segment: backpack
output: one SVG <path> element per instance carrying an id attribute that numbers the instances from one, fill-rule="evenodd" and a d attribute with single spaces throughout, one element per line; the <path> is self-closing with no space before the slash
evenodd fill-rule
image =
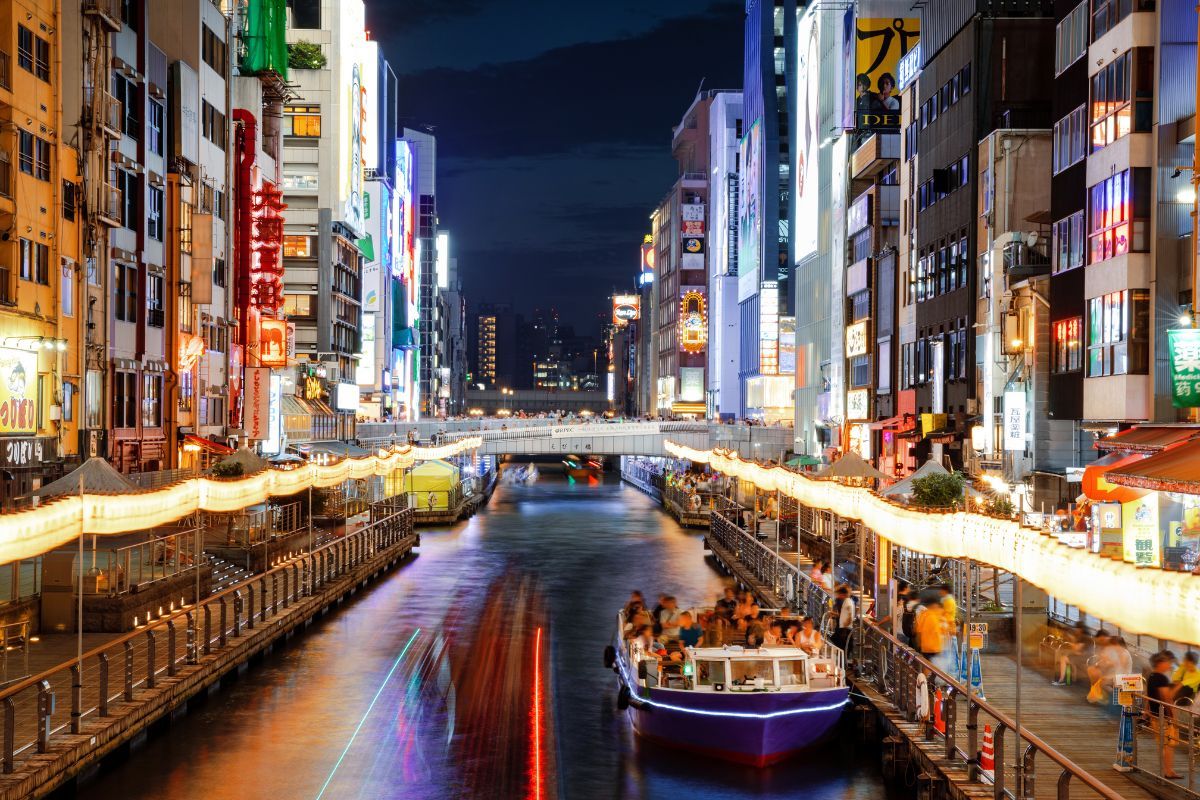
<path id="1" fill-rule="evenodd" d="M 914 607 L 907 602 L 901 617 L 901 628 L 904 636 L 911 641 L 914 635 L 914 626 L 916 615 Z"/>

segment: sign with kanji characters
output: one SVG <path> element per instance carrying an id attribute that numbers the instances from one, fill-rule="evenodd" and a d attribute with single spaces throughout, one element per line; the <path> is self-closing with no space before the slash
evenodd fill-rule
<path id="1" fill-rule="evenodd" d="M 1173 406 L 1180 408 L 1200 407 L 1200 327 L 1168 330 L 1168 345 Z"/>

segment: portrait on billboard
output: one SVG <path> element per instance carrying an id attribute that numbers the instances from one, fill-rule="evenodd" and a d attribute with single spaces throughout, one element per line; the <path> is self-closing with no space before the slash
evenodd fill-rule
<path id="1" fill-rule="evenodd" d="M 761 212 L 762 172 L 762 121 L 760 117 L 752 123 L 740 142 L 741 190 L 739 195 L 738 224 L 739 233 L 738 244 L 739 275 L 759 273 L 761 252 L 762 225 Z"/>
<path id="2" fill-rule="evenodd" d="M 855 124 L 859 130 L 898 131 L 900 123 L 900 100 L 897 90 L 897 69 L 901 58 L 917 45 L 919 38 L 920 22 L 919 18 L 868 18 L 857 20 L 855 34 L 856 41 L 854 90 Z"/>

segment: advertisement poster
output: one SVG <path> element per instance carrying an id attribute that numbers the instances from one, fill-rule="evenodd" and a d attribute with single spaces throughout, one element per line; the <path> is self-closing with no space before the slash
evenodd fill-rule
<path id="1" fill-rule="evenodd" d="M 797 81 L 799 93 L 796 124 L 799 137 L 795 166 L 796 240 L 796 261 L 800 262 L 818 249 L 819 232 L 818 167 L 821 138 L 819 107 L 820 69 L 819 14 L 815 7 L 811 7 L 799 22 L 798 43 L 798 64 Z"/>
<path id="2" fill-rule="evenodd" d="M 31 434 L 36 432 L 37 416 L 37 353 L 7 348 L 0 348 L 0 434 Z"/>
<path id="3" fill-rule="evenodd" d="M 363 313 L 361 323 L 361 335 L 362 347 L 359 353 L 355 373 L 355 381 L 359 386 L 367 387 L 369 391 L 374 389 L 376 384 L 375 376 L 376 346 L 376 328 L 377 314 Z"/>
<path id="4" fill-rule="evenodd" d="M 271 369 L 263 367 L 253 367 L 245 370 L 246 376 L 245 430 L 247 438 L 255 440 L 262 440 L 270 438 L 270 395 Z"/>
<path id="5" fill-rule="evenodd" d="M 283 367 L 287 365 L 288 349 L 288 323 L 284 320 L 263 317 L 260 321 L 259 340 L 260 361 L 263 366 L 274 367 Z"/>
<path id="6" fill-rule="evenodd" d="M 1173 405 L 1178 408 L 1200 407 L 1200 328 L 1168 329 L 1168 346 Z"/>
<path id="7" fill-rule="evenodd" d="M 756 286 L 760 272 L 762 241 L 762 121 L 760 117 L 752 123 L 740 142 L 740 162 L 742 166 L 738 214 L 738 258 L 739 276 L 753 276 L 752 282 L 748 277 L 747 282 Z M 739 289 L 739 301 L 743 299 Z"/>
<path id="8" fill-rule="evenodd" d="M 860 130 L 871 130 L 885 132 L 898 132 L 900 124 L 900 99 L 897 89 L 897 76 L 900 59 L 916 46 L 919 40 L 920 20 L 915 18 L 861 18 L 856 21 L 854 87 L 855 127 Z"/>
<path id="9" fill-rule="evenodd" d="M 778 346 L 779 374 L 784 375 L 794 375 L 796 371 L 796 318 L 792 316 L 780 316 L 779 321 L 779 335 Z"/>
<path id="10" fill-rule="evenodd" d="M 702 289 L 692 289 L 685 292 L 681 298 L 680 319 L 680 343 L 682 351 L 695 354 L 703 352 L 707 343 L 707 330 L 708 324 L 706 299 Z"/>
<path id="11" fill-rule="evenodd" d="M 262 453 L 269 455 L 278 454 L 282 448 L 282 376 L 273 374 L 270 378 L 269 391 L 269 402 L 268 435 L 262 446 Z"/>
<path id="12" fill-rule="evenodd" d="M 696 367 L 680 367 L 680 401 L 693 403 L 704 402 L 705 398 L 704 379 L 704 368 Z"/>
<path id="13" fill-rule="evenodd" d="M 628 294 L 614 295 L 612 299 L 613 305 L 612 319 L 615 326 L 622 327 L 632 321 L 640 318 L 640 296 Z"/>
<path id="14" fill-rule="evenodd" d="M 1137 566 L 1160 567 L 1160 546 L 1158 497 L 1156 493 L 1150 493 L 1143 497 L 1122 504 L 1124 527 L 1124 560 Z"/>

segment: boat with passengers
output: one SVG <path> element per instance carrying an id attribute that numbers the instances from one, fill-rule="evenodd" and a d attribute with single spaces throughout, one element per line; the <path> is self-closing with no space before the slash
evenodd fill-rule
<path id="1" fill-rule="evenodd" d="M 728 645 L 717 647 L 684 647 L 680 661 L 660 660 L 649 654 L 637 639 L 626 639 L 624 614 L 619 614 L 616 642 L 605 654 L 607 663 L 618 675 L 618 706 L 627 713 L 637 734 L 662 744 L 757 767 L 776 763 L 824 740 L 836 726 L 849 700 L 842 650 L 826 642 L 815 655 L 795 646 L 747 647 Z"/>

